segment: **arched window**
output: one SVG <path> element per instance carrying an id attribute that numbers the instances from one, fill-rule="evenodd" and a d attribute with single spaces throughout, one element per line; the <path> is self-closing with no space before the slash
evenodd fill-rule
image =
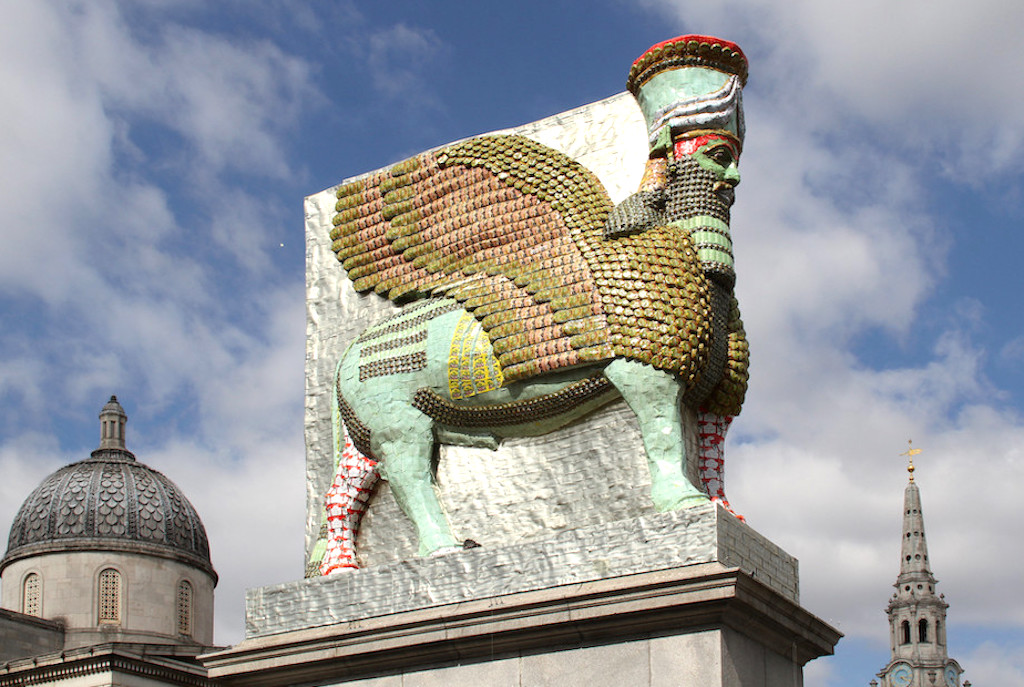
<path id="1" fill-rule="evenodd" d="M 179 635 L 191 636 L 192 632 L 192 617 L 193 595 L 193 588 L 190 582 L 184 580 L 179 583 L 177 590 L 177 631 Z"/>
<path id="2" fill-rule="evenodd" d="M 936 643 L 940 645 L 945 645 L 945 640 L 943 635 L 941 621 L 937 620 L 935 624 Z"/>
<path id="3" fill-rule="evenodd" d="M 121 624 L 121 575 L 117 570 L 109 568 L 101 571 L 98 580 L 98 620 L 100 624 Z"/>
<path id="4" fill-rule="evenodd" d="M 22 613 L 32 616 L 41 617 L 41 577 L 36 573 L 30 573 L 25 578 L 23 584 L 22 609 Z"/>
<path id="5" fill-rule="evenodd" d="M 911 630 L 909 621 L 904 620 L 902 623 L 902 644 L 911 644 Z"/>
<path id="6" fill-rule="evenodd" d="M 919 632 L 919 642 L 928 642 L 928 620 L 923 618 L 919 620 L 918 628 Z"/>

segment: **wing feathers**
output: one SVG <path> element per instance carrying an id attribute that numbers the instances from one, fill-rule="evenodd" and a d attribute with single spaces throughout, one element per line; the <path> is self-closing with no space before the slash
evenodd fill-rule
<path id="1" fill-rule="evenodd" d="M 338 188 L 332 247 L 358 291 L 371 289 L 395 301 L 442 295 L 457 299 L 482 322 L 503 370 L 506 382 L 611 355 L 609 327 L 594 287 L 594 275 L 582 251 L 598 238 L 611 204 L 603 188 L 593 175 L 565 156 L 523 137 L 499 136 L 473 139 L 434 153 L 426 153 Z"/>

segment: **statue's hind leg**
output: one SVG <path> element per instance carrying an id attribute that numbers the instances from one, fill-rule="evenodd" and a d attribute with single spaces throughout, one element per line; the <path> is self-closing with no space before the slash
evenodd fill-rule
<path id="1" fill-rule="evenodd" d="M 733 417 L 718 415 L 702 408 L 698 415 L 699 447 L 699 470 L 702 486 L 710 498 L 741 520 L 745 521 L 744 517 L 732 510 L 724 491 L 724 443 L 726 434 Z"/>
<path id="2" fill-rule="evenodd" d="M 455 538 L 439 501 L 433 478 L 432 460 L 434 445 L 431 420 L 414 408 L 407 406 L 386 414 L 390 421 L 388 427 L 374 432 L 374 452 L 381 458 L 383 471 L 400 506 L 416 527 L 419 539 L 418 555 L 425 556 L 463 547 Z"/>
<path id="3" fill-rule="evenodd" d="M 326 518 L 328 531 L 326 549 L 319 569 L 322 576 L 348 569 L 358 568 L 355 553 L 355 543 L 361 521 L 366 511 L 368 499 L 379 476 L 377 463 L 356 448 L 344 424 L 340 422 L 338 465 L 333 482 L 325 497 Z"/>

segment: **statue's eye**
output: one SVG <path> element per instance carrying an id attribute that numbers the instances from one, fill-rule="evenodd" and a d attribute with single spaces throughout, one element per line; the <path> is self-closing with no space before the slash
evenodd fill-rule
<path id="1" fill-rule="evenodd" d="M 732 164 L 734 160 L 732 152 L 727 146 L 719 146 L 712 149 L 706 153 L 706 156 L 716 163 L 726 167 Z"/>

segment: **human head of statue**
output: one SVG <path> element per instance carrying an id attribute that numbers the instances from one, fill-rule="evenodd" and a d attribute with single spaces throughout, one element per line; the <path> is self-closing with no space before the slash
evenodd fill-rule
<path id="1" fill-rule="evenodd" d="M 740 181 L 738 163 L 744 136 L 742 93 L 748 75 L 748 63 L 740 47 L 728 41 L 703 35 L 685 35 L 653 45 L 633 63 L 626 85 L 637 101 L 647 124 L 650 161 L 641 186 L 641 191 L 656 191 L 664 200 L 665 219 L 689 233 L 708 277 L 730 288 L 735 280 L 729 222 L 735 187 Z"/>
<path id="2" fill-rule="evenodd" d="M 742 90 L 748 76 L 748 63 L 741 49 L 734 43 L 709 36 L 685 35 L 653 45 L 632 64 L 626 87 L 636 98 L 647 124 L 651 157 L 667 155 L 679 141 L 706 135 L 716 135 L 731 141 L 738 151 L 742 146 L 744 127 L 742 104 Z"/>

